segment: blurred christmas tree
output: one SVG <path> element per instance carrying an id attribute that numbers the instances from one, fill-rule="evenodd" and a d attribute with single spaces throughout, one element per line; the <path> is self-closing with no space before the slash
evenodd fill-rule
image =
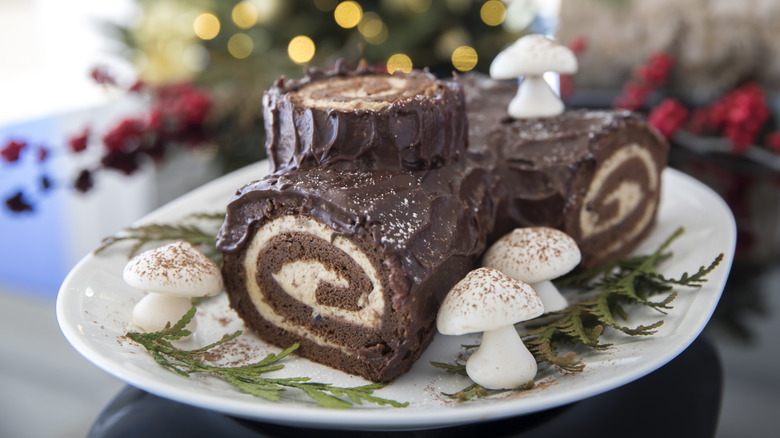
<path id="1" fill-rule="evenodd" d="M 209 0 L 138 0 L 140 15 L 135 25 L 113 28 L 126 48 L 125 56 L 137 66 L 140 77 L 145 83 L 156 85 L 185 81 L 209 90 L 214 105 L 205 124 L 219 148 L 217 155 L 227 171 L 262 158 L 264 153 L 261 114 L 261 93 L 280 75 L 296 78 L 302 76 L 302 66 L 329 66 L 339 57 L 354 63 L 364 59 L 376 66 L 390 70 L 429 67 L 436 75 L 449 76 L 452 71 L 486 70 L 496 53 L 534 26 L 549 29 L 552 23 L 539 17 L 545 2 L 532 0 L 497 1 L 455 0 L 377 0 L 367 1 L 311 0 L 250 0 L 237 2 Z"/>

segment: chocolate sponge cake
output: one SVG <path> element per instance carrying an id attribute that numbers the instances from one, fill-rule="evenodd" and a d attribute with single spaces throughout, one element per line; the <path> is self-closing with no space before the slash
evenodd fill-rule
<path id="1" fill-rule="evenodd" d="M 515 120 L 507 117 L 505 109 L 511 99 L 515 85 L 474 75 L 462 79 L 467 100 L 471 147 L 477 150 L 490 148 L 499 156 L 494 172 L 507 194 L 502 200 L 494 234 L 498 237 L 516 227 L 531 226 L 546 226 L 560 229 L 575 239 L 582 253 L 582 266 L 587 268 L 600 265 L 626 256 L 650 231 L 658 206 L 660 194 L 660 175 L 667 162 L 668 144 L 637 114 L 621 110 L 574 110 L 552 117 Z"/>
<path id="2" fill-rule="evenodd" d="M 516 121 L 505 118 L 506 103 L 513 93 L 507 85 L 474 77 L 441 81 L 424 72 L 388 75 L 362 67 L 352 71 L 340 65 L 330 72 L 311 71 L 303 80 L 277 83 L 265 96 L 267 145 L 273 173 L 236 191 L 217 241 L 223 256 L 222 271 L 231 306 L 260 337 L 283 348 L 299 341 L 299 355 L 378 382 L 390 382 L 409 369 L 433 338 L 437 309 L 450 288 L 473 268 L 490 240 L 517 226 L 548 225 L 563 229 L 577 239 L 587 263 L 600 263 L 628 252 L 650 227 L 657 206 L 659 182 L 667 145 L 635 115 L 618 112 L 573 112 L 551 118 Z"/>
<path id="3" fill-rule="evenodd" d="M 494 215 L 488 174 L 476 166 L 448 166 L 429 172 L 338 170 L 327 168 L 291 171 L 270 177 L 244 187 L 237 194 L 220 237 L 220 248 L 224 251 L 223 272 L 231 305 L 262 338 L 280 346 L 300 342 L 299 354 L 375 381 L 388 382 L 407 370 L 433 338 L 436 309 L 450 288 L 470 270 L 485 247 L 486 236 Z"/>

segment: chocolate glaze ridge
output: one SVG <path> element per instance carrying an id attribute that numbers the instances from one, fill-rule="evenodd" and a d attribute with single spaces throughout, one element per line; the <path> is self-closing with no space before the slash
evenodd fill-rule
<path id="1" fill-rule="evenodd" d="M 280 80 L 264 94 L 264 121 L 266 128 L 266 147 L 272 172 L 334 166 L 343 168 L 420 170 L 437 168 L 457 160 L 465 151 L 467 143 L 467 124 L 462 92 L 456 78 L 450 81 L 438 80 L 428 72 L 415 70 L 407 74 L 397 72 L 392 75 L 375 71 L 363 64 L 351 70 L 341 61 L 330 71 L 308 69 L 304 78 L 292 81 Z"/>

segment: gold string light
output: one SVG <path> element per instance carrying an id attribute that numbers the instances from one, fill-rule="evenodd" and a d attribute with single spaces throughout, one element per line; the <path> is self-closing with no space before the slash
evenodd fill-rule
<path id="1" fill-rule="evenodd" d="M 244 29 L 250 28 L 256 24 L 258 20 L 258 11 L 254 4 L 249 1 L 243 1 L 236 4 L 232 10 L 231 15 L 232 20 L 239 28 Z"/>
<path id="2" fill-rule="evenodd" d="M 390 73 L 400 70 L 405 73 L 409 73 L 412 69 L 413 65 L 410 57 L 405 54 L 401 53 L 396 53 L 389 58 L 387 62 L 387 71 Z"/>
<path id="3" fill-rule="evenodd" d="M 237 33 L 230 38 L 227 45 L 229 54 L 238 59 L 243 59 L 248 57 L 252 52 L 254 48 L 253 40 L 247 35 L 243 33 Z"/>
<path id="4" fill-rule="evenodd" d="M 451 58 L 453 66 L 458 70 L 463 72 L 472 70 L 477 65 L 478 59 L 478 55 L 475 49 L 469 46 L 461 46 L 454 50 Z"/>
<path id="5" fill-rule="evenodd" d="M 353 28 L 360 23 L 363 15 L 362 7 L 357 3 L 353 1 L 343 1 L 334 9 L 334 17 L 337 24 L 342 27 L 348 29 Z"/>
<path id="6" fill-rule="evenodd" d="M 293 38 L 288 45 L 288 57 L 294 62 L 298 64 L 302 64 L 310 61 L 314 56 L 316 49 L 314 42 L 308 36 L 300 35 Z"/>
<path id="7" fill-rule="evenodd" d="M 374 38 L 378 36 L 382 31 L 384 25 L 379 15 L 373 12 L 369 12 L 364 14 L 358 26 L 358 30 L 365 39 Z"/>
<path id="8" fill-rule="evenodd" d="M 210 40 L 216 37 L 220 30 L 220 23 L 218 18 L 214 14 L 208 13 L 202 13 L 196 17 L 193 23 L 193 30 L 198 37 L 204 40 Z"/>
<path id="9" fill-rule="evenodd" d="M 490 0 L 483 4 L 480 10 L 480 16 L 483 22 L 489 26 L 498 26 L 504 21 L 506 13 L 506 7 L 501 1 L 495 0 Z"/>

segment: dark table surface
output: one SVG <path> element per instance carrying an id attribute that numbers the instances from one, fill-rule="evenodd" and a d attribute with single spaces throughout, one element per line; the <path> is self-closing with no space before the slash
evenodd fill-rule
<path id="1" fill-rule="evenodd" d="M 764 354 L 778 346 L 777 341 L 761 342 L 755 339 L 766 339 L 755 327 L 754 321 L 778 319 L 766 304 L 775 288 L 772 279 L 780 279 L 778 274 L 780 215 L 780 174 L 757 163 L 727 155 L 703 154 L 675 145 L 670 156 L 670 165 L 693 176 L 711 187 L 723 197 L 735 214 L 738 228 L 738 246 L 732 271 L 718 307 L 704 334 L 674 360 L 643 378 L 597 396 L 544 412 L 497 421 L 450 428 L 408 432 L 366 432 L 315 430 L 248 421 L 160 398 L 129 386 L 122 390 L 94 422 L 89 437 L 214 436 L 259 437 L 337 436 L 341 437 L 382 436 L 444 437 L 463 436 L 520 437 L 598 436 L 656 437 L 660 436 L 715 437 L 724 413 L 724 385 L 729 385 L 733 377 L 724 373 L 724 364 L 740 363 L 740 352 L 754 350 L 753 354 Z M 753 424 L 754 430 L 745 430 L 748 436 L 773 436 L 762 424 Z M 779 421 L 770 417 L 766 424 Z M 773 359 L 779 354 L 770 352 Z"/>

